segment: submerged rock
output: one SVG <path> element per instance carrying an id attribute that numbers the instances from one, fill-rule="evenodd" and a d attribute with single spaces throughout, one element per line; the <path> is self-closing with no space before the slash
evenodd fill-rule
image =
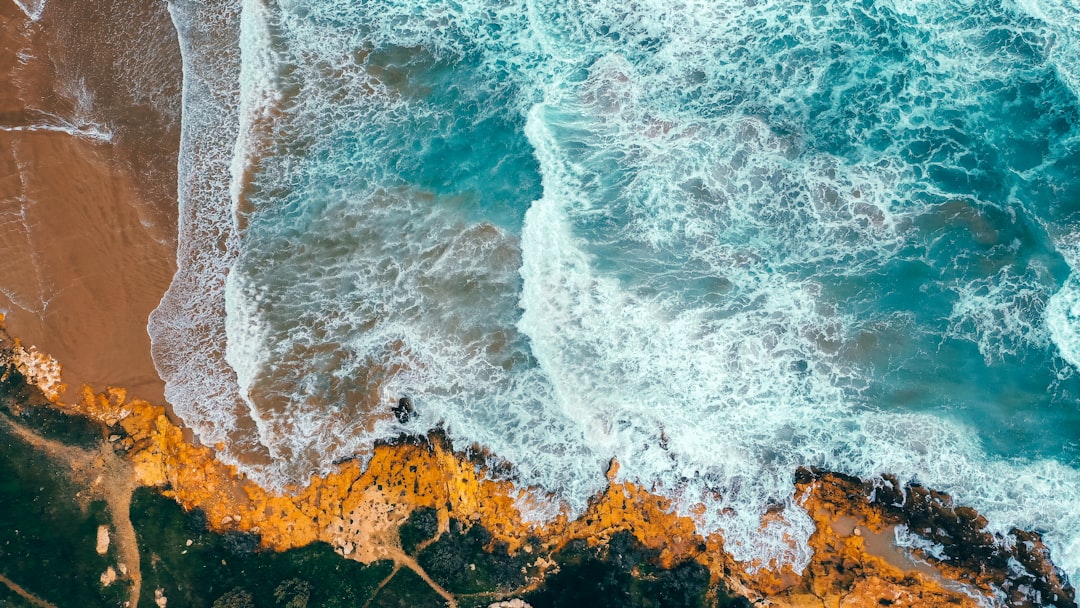
<path id="1" fill-rule="evenodd" d="M 410 397 L 406 396 L 400 398 L 397 405 L 391 410 L 400 424 L 406 424 L 412 417 L 414 410 L 413 402 Z"/>

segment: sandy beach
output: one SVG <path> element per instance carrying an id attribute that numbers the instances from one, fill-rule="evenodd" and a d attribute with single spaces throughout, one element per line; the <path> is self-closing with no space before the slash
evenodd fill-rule
<path id="1" fill-rule="evenodd" d="M 100 390 L 107 384 L 125 386 L 151 400 L 163 401 L 163 385 L 151 361 L 145 321 L 171 280 L 175 247 L 176 157 L 179 137 L 180 55 L 165 4 L 153 2 L 46 5 L 36 21 L 13 2 L 0 6 L 0 40 L 6 51 L 0 61 L 0 307 L 12 332 L 63 361 L 67 383 L 75 388 L 84 383 Z"/>

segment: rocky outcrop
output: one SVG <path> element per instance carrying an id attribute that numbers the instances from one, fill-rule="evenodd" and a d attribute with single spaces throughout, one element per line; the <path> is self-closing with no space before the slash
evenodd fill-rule
<path id="1" fill-rule="evenodd" d="M 873 483 L 845 477 L 847 484 L 863 495 L 871 498 L 868 508 L 880 514 L 882 521 L 904 529 L 922 540 L 920 544 L 933 549 L 915 548 L 918 557 L 931 562 L 950 578 L 971 585 L 992 590 L 998 601 L 1010 606 L 1076 606 L 1074 591 L 1066 582 L 1064 573 L 1053 566 L 1048 549 L 1037 532 L 1012 529 L 1007 535 L 993 534 L 987 531 L 987 521 L 972 508 L 955 505 L 948 495 L 914 484 L 901 484 L 895 477 L 887 476 Z M 803 477 L 822 474 L 807 471 Z M 837 509 L 851 501 L 840 500 Z"/>
<path id="2" fill-rule="evenodd" d="M 627 571 L 685 571 L 692 566 L 707 574 L 712 597 L 777 606 L 1075 606 L 1074 595 L 1036 533 L 1014 530 L 1007 538 L 987 533 L 985 522 L 973 509 L 953 505 L 948 496 L 889 478 L 869 481 L 807 468 L 795 474 L 796 493 L 818 526 L 810 541 L 815 555 L 805 572 L 760 568 L 751 573 L 725 551 L 723 537 L 698 535 L 692 518 L 676 515 L 669 500 L 634 484 L 616 481 L 617 462 L 612 463 L 607 487 L 579 518 L 560 516 L 542 526 L 526 521 L 518 508 L 520 493 L 511 483 L 490 479 L 482 465 L 455 450 L 445 436 L 407 437 L 376 447 L 366 467 L 352 461 L 340 464 L 332 475 L 312 478 L 308 486 L 277 494 L 259 487 L 216 458 L 213 449 L 190 442 L 161 406 L 130 398 L 122 388 L 96 394 L 85 388 L 76 404 L 56 404 L 57 408 L 98 421 L 114 450 L 133 464 L 139 483 L 159 488 L 186 508 L 202 510 L 213 530 L 254 534 L 266 549 L 282 550 L 323 540 L 345 557 L 367 563 L 387 558 L 418 573 L 440 591 L 483 597 L 491 603 L 525 596 L 566 567 L 565 550 L 609 547 L 614 539 L 637 546 L 640 564 Z M 438 564 L 456 551 L 471 555 L 441 581 Z M 916 537 L 935 550 L 894 547 L 898 532 Z M 587 559 L 602 560 L 604 551 Z"/>

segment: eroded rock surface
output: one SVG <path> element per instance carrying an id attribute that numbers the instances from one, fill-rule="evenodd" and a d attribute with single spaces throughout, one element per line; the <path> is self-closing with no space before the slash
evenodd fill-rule
<path id="1" fill-rule="evenodd" d="M 871 481 L 805 468 L 795 474 L 796 492 L 818 527 L 810 541 L 815 555 L 805 572 L 759 568 L 752 574 L 725 551 L 723 537 L 698 535 L 692 519 L 675 515 L 670 501 L 634 484 L 615 482 L 617 463 L 613 462 L 608 486 L 578 519 L 563 515 L 542 525 L 526 522 L 516 505 L 520 492 L 508 482 L 489 479 L 482 464 L 457 451 L 444 436 L 408 437 L 376 447 L 366 467 L 347 461 L 326 477 L 314 477 L 308 486 L 277 494 L 257 486 L 217 459 L 213 449 L 190 442 L 161 406 L 129 397 L 122 388 L 96 394 L 84 388 L 77 403 L 54 405 L 73 415 L 85 416 L 102 425 L 102 439 L 133 465 L 139 484 L 156 487 L 186 508 L 204 511 L 209 526 L 216 531 L 253 534 L 265 549 L 284 550 L 323 540 L 346 558 L 368 563 L 386 559 L 412 570 L 448 602 L 465 601 L 472 606 L 525 597 L 534 605 L 560 605 L 555 594 L 544 595 L 545 584 L 576 568 L 599 568 L 602 563 L 624 564 L 624 570 L 601 570 L 614 580 L 639 581 L 639 587 L 682 594 L 704 579 L 708 605 L 833 606 L 1076 606 L 1073 592 L 1036 532 L 1014 530 L 1007 539 L 985 531 L 985 520 L 970 508 L 955 506 L 947 495 L 887 478 Z M 899 550 L 891 542 L 899 525 L 941 551 Z M 656 582 L 673 572 L 682 573 L 668 588 Z"/>

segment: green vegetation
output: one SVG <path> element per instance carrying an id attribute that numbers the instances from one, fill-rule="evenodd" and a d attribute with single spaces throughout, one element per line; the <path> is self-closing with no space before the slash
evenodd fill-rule
<path id="1" fill-rule="evenodd" d="M 0 608 L 36 608 L 36 607 L 3 585 L 0 585 Z"/>
<path id="2" fill-rule="evenodd" d="M 340 557 L 324 542 L 280 553 L 259 550 L 259 537 L 243 532 L 211 533 L 202 511 L 185 512 L 177 503 L 146 487 L 133 495 L 131 517 L 139 543 L 142 577 L 140 608 L 154 608 L 156 590 L 162 590 L 170 605 L 188 608 L 440 608 L 446 602 L 413 571 L 386 561 L 367 566 Z M 687 562 L 667 571 L 656 566 L 658 552 L 645 549 L 628 533 L 615 534 L 607 545 L 592 547 L 580 540 L 549 556 L 537 539 L 529 539 L 530 550 L 513 555 L 482 526 L 451 519 L 448 531 L 439 537 L 437 511 L 423 508 L 415 510 L 398 532 L 405 553 L 412 555 L 433 580 L 458 597 L 462 608 L 481 608 L 526 586 L 537 573 L 536 558 L 554 559 L 559 569 L 524 597 L 534 608 L 585 606 L 592 608 L 743 608 L 750 604 L 709 586 L 708 571 L 695 562 Z M 88 447 L 100 445 L 102 430 L 86 419 L 66 416 L 47 406 L 18 373 L 0 374 L 0 572 L 33 594 L 59 607 L 114 608 L 124 605 L 129 587 L 122 579 L 103 589 L 99 578 L 109 565 L 118 568 L 115 545 L 102 557 L 95 552 L 97 527 L 111 522 L 105 502 L 79 503 L 78 490 L 56 463 L 12 434 L 8 419 L 69 445 Z M 0 608 L 23 608 L 31 605 L 5 585 L 0 585 Z"/>
<path id="3" fill-rule="evenodd" d="M 151 490 L 143 488 L 136 491 L 132 507 L 132 520 L 139 538 L 143 578 L 141 606 L 153 606 L 155 589 L 163 589 L 170 605 L 192 608 L 244 608 L 248 606 L 284 608 L 350 608 L 363 606 L 378 586 L 393 571 L 391 562 L 381 562 L 367 566 L 340 557 L 324 542 L 280 553 L 258 550 L 258 537 L 241 533 L 217 534 L 207 531 L 205 516 L 198 511 L 186 513 L 173 501 Z"/>
<path id="4" fill-rule="evenodd" d="M 476 524 L 466 529 L 460 521 L 451 518 L 448 532 L 418 554 L 417 561 L 430 577 L 450 592 L 456 594 L 469 594 L 494 591 L 507 592 L 525 585 L 525 575 L 523 571 L 534 558 L 523 552 L 513 557 L 509 554 L 505 545 L 493 541 L 491 534 L 483 526 Z"/>
<path id="5" fill-rule="evenodd" d="M 416 551 L 418 546 L 434 537 L 438 531 L 437 510 L 427 507 L 422 507 L 414 510 L 410 515 L 406 523 L 401 525 L 399 529 L 399 536 L 403 551 L 412 556 L 416 556 Z"/>
<path id="6" fill-rule="evenodd" d="M 40 435 L 70 445 L 90 449 L 97 447 L 103 439 L 101 426 L 85 417 L 66 415 L 52 406 L 36 388 L 27 383 L 23 375 L 10 366 L 0 366 L 0 413 L 10 416 L 20 424 Z"/>
<path id="7" fill-rule="evenodd" d="M 120 581 L 105 589 L 101 588 L 99 578 L 109 565 L 115 565 L 115 556 L 101 556 L 96 553 L 96 528 L 111 521 L 104 503 L 93 502 L 84 510 L 77 498 L 77 490 L 45 455 L 12 434 L 4 423 L 0 422 L 0 573 L 36 596 L 59 606 L 114 607 L 122 604 L 128 588 Z M 26 602 L 1 585 L 0 606 L 22 606 Z"/>
<path id="8" fill-rule="evenodd" d="M 591 547 L 583 540 L 574 541 L 553 556 L 560 567 L 559 572 L 549 577 L 543 586 L 524 597 L 533 608 L 568 608 L 580 606 L 601 608 L 750 608 L 746 599 L 730 597 L 723 589 L 710 589 L 708 569 L 694 561 L 684 562 L 667 571 L 655 566 L 659 552 L 646 549 L 629 533 L 619 532 L 605 546 Z"/>
<path id="9" fill-rule="evenodd" d="M 372 608 L 441 608 L 445 606 L 443 599 L 437 594 L 414 572 L 406 568 L 402 568 L 394 576 L 385 587 L 380 590 L 372 603 Z"/>

